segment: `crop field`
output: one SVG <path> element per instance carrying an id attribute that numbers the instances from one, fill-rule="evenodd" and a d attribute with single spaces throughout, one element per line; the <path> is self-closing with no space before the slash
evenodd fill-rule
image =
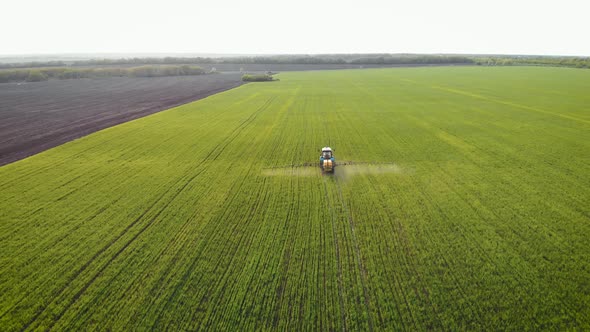
<path id="1" fill-rule="evenodd" d="M 0 331 L 38 330 L 321 330 L 590 330 L 590 70 L 520 67 L 439 67 L 281 73 L 277 82 L 252 83 L 153 115 L 112 127 L 0 168 Z M 337 166 L 335 175 L 322 175 L 318 167 L 290 166 L 317 162 L 321 146 L 334 147 L 337 161 L 356 161 L 350 166 Z"/>

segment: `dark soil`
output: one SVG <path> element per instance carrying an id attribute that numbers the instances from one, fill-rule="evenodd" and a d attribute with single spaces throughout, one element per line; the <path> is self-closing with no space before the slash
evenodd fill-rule
<path id="1" fill-rule="evenodd" d="M 243 84 L 240 74 L 219 74 L 213 75 L 147 78 L 114 78 L 92 79 L 53 80 L 42 82 L 17 84 L 13 83 L 0 84 L 0 166 L 19 160 L 102 129 L 151 114 L 214 94 Z"/>

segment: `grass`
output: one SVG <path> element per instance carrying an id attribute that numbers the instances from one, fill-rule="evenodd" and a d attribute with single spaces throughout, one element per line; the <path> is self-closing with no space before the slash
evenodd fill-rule
<path id="1" fill-rule="evenodd" d="M 506 68 L 450 67 L 285 73 L 274 84 L 254 83 L 148 117 L 110 128 L 29 158 L 0 168 L 0 330 L 117 330 L 145 329 L 306 330 L 457 330 L 590 329 L 590 111 L 590 71 L 558 68 Z M 320 147 L 327 145 L 334 147 L 337 160 L 388 162 L 394 165 L 337 167 L 335 176 L 322 176 L 317 169 L 268 168 L 317 161 Z"/>

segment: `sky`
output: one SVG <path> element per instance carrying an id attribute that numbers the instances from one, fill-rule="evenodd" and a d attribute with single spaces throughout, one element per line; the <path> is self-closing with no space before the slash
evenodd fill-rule
<path id="1" fill-rule="evenodd" d="M 183 53 L 248 54 L 405 53 L 517 54 L 570 55 L 590 56 L 590 41 L 589 0 L 499 0 L 487 1 L 471 0 L 419 1 L 345 0 L 248 0 L 168 0 L 164 1 L 106 0 L 4 0 L 0 6 L 3 13 L 0 23 L 0 55 L 84 53 Z"/>

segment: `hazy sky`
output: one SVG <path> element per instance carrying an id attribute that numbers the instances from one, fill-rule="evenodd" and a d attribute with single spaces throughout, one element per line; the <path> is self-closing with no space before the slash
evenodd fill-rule
<path id="1" fill-rule="evenodd" d="M 590 55 L 590 0 L 491 0 L 403 1 L 293 0 L 289 1 L 271 0 L 170 0 L 162 1 L 92 0 L 5 0 L 0 6 L 3 14 L 0 23 L 0 54 L 67 53 L 178 53 L 230 53 L 253 54 L 286 53 L 490 53 L 576 55 Z"/>

